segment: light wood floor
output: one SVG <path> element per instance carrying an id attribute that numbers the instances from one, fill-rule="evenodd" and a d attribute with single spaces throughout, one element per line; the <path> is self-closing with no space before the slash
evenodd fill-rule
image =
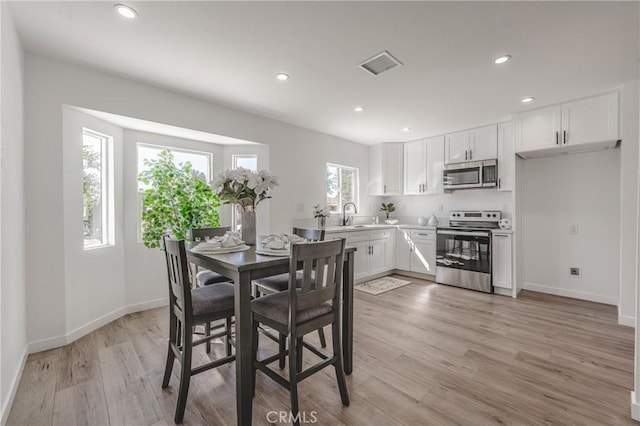
<path id="1" fill-rule="evenodd" d="M 300 383 L 300 409 L 320 425 L 386 425 L 457 424 L 474 425 L 495 424 L 634 424 L 629 417 L 629 401 L 633 378 L 633 329 L 616 325 L 616 307 L 523 291 L 519 299 L 488 295 L 406 278 L 414 283 L 378 296 L 356 292 L 355 311 L 354 374 L 348 378 L 351 407 L 342 407 L 332 370 L 327 369 Z M 171 424 L 175 407 L 178 378 L 173 376 L 169 390 L 160 389 L 166 351 L 167 311 L 163 308 L 128 315 L 65 347 L 29 356 L 8 422 L 9 425 L 152 425 Z M 184 424 L 214 425 L 235 424 L 234 364 L 203 373 L 192 380 Z M 254 402 L 254 424 L 266 424 L 269 411 L 288 411 L 289 393 L 258 372 L 258 386 Z M 275 353 L 276 347 L 266 339 L 261 339 L 261 353 Z M 205 360 L 204 351 L 198 351 L 194 359 Z M 311 353 L 305 352 L 305 362 L 315 360 Z M 221 354 L 224 346 L 218 343 L 215 350 Z"/>

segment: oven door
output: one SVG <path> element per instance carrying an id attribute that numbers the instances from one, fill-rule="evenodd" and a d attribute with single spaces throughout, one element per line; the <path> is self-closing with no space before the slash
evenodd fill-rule
<path id="1" fill-rule="evenodd" d="M 437 230 L 436 267 L 444 267 L 487 274 L 491 274 L 491 241 L 490 232 L 482 231 L 444 230 Z"/>
<path id="2" fill-rule="evenodd" d="M 482 169 L 482 162 L 469 162 L 445 166 L 443 173 L 443 177 L 444 189 L 458 189 L 477 188 L 483 186 Z"/>

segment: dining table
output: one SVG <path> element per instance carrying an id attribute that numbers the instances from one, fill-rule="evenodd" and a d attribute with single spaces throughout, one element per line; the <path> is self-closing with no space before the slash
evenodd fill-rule
<path id="1" fill-rule="evenodd" d="M 187 260 L 196 265 L 220 274 L 232 280 L 234 284 L 235 308 L 236 394 L 237 425 L 251 425 L 252 419 L 252 323 L 251 312 L 252 280 L 289 272 L 290 256 L 270 256 L 257 254 L 255 245 L 244 251 L 229 253 L 210 254 L 191 251 L 199 242 L 187 243 Z M 345 373 L 349 375 L 353 370 L 353 304 L 355 247 L 346 246 L 344 259 L 342 303 L 342 348 Z"/>

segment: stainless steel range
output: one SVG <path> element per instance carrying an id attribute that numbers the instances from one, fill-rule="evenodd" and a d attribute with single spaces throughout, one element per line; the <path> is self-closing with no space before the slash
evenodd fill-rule
<path id="1" fill-rule="evenodd" d="M 493 293 L 492 280 L 492 265 L 491 230 L 498 228 L 498 223 L 502 215 L 500 211 L 451 211 L 449 217 L 449 227 L 437 227 L 436 270 L 436 282 L 489 293 Z"/>

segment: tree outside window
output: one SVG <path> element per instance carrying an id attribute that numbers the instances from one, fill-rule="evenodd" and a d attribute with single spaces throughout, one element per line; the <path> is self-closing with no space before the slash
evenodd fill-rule
<path id="1" fill-rule="evenodd" d="M 359 170 L 356 168 L 329 163 L 327 163 L 327 205 L 331 213 L 342 213 L 342 207 L 345 203 L 352 202 L 358 205 L 358 174 Z"/>

